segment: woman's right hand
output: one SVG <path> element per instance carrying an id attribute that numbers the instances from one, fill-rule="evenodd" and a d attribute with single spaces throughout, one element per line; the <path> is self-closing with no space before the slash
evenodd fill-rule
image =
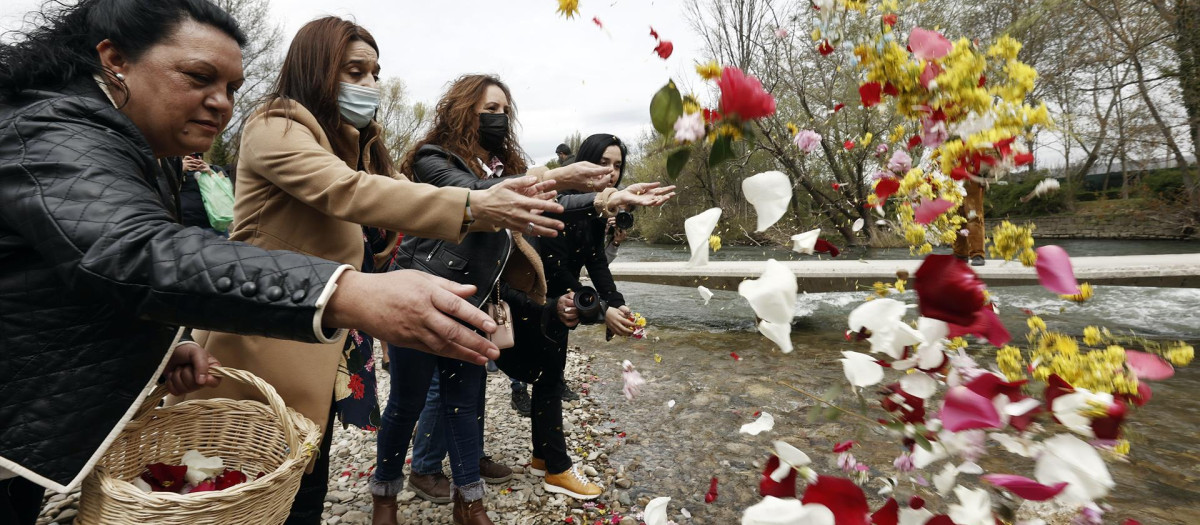
<path id="1" fill-rule="evenodd" d="M 634 184 L 611 195 L 608 200 L 608 207 L 613 208 L 629 208 L 634 206 L 653 207 L 661 206 L 674 197 L 675 186 L 660 187 L 662 183 L 656 182 Z"/>
<path id="2" fill-rule="evenodd" d="M 558 192 L 550 190 L 557 184 L 552 180 L 538 183 L 536 177 L 528 176 L 506 180 L 486 190 L 471 190 L 470 209 L 477 227 L 471 227 L 472 231 L 497 230 L 507 228 L 517 232 L 532 235 L 553 237 L 564 228 L 563 222 L 541 215 L 546 212 L 555 213 L 563 213 L 563 207 L 554 200 Z"/>
<path id="3" fill-rule="evenodd" d="M 622 306 L 621 309 L 610 307 L 606 310 L 605 318 L 605 322 L 608 328 L 613 334 L 625 337 L 631 336 L 636 326 L 627 307 Z"/>
<path id="4" fill-rule="evenodd" d="M 603 167 L 590 162 L 577 162 L 550 170 L 546 173 L 545 179 L 557 181 L 557 188 L 565 190 L 574 190 L 582 192 L 595 192 L 600 191 L 607 187 L 612 173 L 612 167 Z"/>
<path id="5" fill-rule="evenodd" d="M 574 292 L 569 292 L 559 297 L 556 303 L 556 311 L 559 319 L 563 324 L 569 328 L 573 328 L 579 324 L 578 312 L 575 308 L 574 303 Z"/>
<path id="6" fill-rule="evenodd" d="M 475 332 L 472 328 L 488 333 L 495 332 L 496 324 L 488 315 L 465 300 L 475 292 L 475 288 L 415 270 L 400 270 L 378 274 L 349 271 L 342 274 L 336 283 L 337 287 L 326 307 L 322 321 L 325 326 L 335 328 L 357 328 L 389 343 L 480 365 L 499 357 L 499 350 L 491 341 Z"/>

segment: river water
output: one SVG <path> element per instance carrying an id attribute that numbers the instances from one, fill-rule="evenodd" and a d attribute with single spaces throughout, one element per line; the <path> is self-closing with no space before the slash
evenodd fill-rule
<path id="1" fill-rule="evenodd" d="M 717 291 L 707 307 L 694 289 L 633 283 L 618 283 L 631 308 L 649 318 L 649 336 L 646 340 L 604 343 L 602 329 L 582 327 L 571 341 L 595 353 L 593 396 L 614 407 L 618 417 L 609 430 L 627 434 L 612 460 L 632 467 L 634 500 L 670 495 L 672 518 L 685 524 L 680 508 L 688 509 L 692 523 L 738 524 L 741 510 L 759 500 L 757 489 L 758 477 L 773 440 L 782 439 L 809 453 L 818 472 L 839 475 L 831 445 L 847 439 L 859 439 L 858 459 L 873 467 L 873 477 L 895 472 L 890 462 L 901 451 L 893 441 L 850 421 L 808 423 L 807 415 L 812 402 L 783 383 L 819 394 L 833 384 L 846 384 L 838 359 L 842 350 L 866 351 L 862 345 L 843 340 L 847 314 L 867 296 L 867 292 L 800 294 L 793 323 L 793 353 L 784 355 L 754 330 L 754 315 L 747 302 L 734 292 Z M 1153 402 L 1132 415 L 1126 430 L 1133 446 L 1127 463 L 1110 465 L 1118 486 L 1106 500 L 1116 507 L 1113 517 L 1135 517 L 1143 523 L 1200 523 L 1200 367 L 1180 368 L 1174 378 L 1155 384 Z M 1200 345 L 1200 289 L 1098 287 L 1094 299 L 1082 305 L 1061 301 L 1039 287 L 1005 287 L 991 291 L 1001 306 L 1001 317 L 1017 339 L 1025 333 L 1023 308 L 1035 311 L 1055 330 L 1078 334 L 1089 324 L 1158 339 L 1181 339 Z M 1200 243 L 1144 241 L 1058 241 L 1072 256 L 1177 253 L 1200 253 Z M 685 246 L 623 245 L 619 261 L 686 261 Z M 728 247 L 712 255 L 711 260 L 793 259 L 802 257 L 780 248 Z M 639 397 L 629 402 L 621 395 L 619 362 L 629 358 L 649 382 Z M 737 431 L 760 411 L 770 412 L 777 422 L 773 431 L 753 437 Z M 862 250 L 842 257 L 909 258 L 908 250 Z M 1012 473 L 1006 452 L 993 446 L 989 471 Z M 705 505 L 703 497 L 713 476 L 719 479 L 718 501 Z M 983 363 L 991 362 L 988 347 L 972 344 L 970 351 Z M 911 291 L 898 298 L 915 303 Z M 1012 465 L 1026 465 L 1019 457 Z M 883 500 L 873 497 L 873 508 Z"/>

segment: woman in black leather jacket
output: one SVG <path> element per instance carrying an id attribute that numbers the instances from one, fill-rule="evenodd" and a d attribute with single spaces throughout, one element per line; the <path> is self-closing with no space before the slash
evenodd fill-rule
<path id="1" fill-rule="evenodd" d="M 389 346 L 393 385 L 378 439 L 378 463 L 371 482 L 376 517 L 388 524 L 387 516 L 394 516 L 395 497 L 403 486 L 403 462 L 435 368 L 441 385 L 440 420 L 446 433 L 445 444 L 450 454 L 453 483 L 452 494 L 454 523 L 489 523 L 482 501 L 484 491 L 479 469 L 496 467 L 482 453 L 482 439 L 485 371 L 482 366 L 433 357 L 406 348 Z M 477 189 L 500 183 L 508 173 L 526 173 L 525 159 L 508 122 L 514 112 L 507 87 L 493 76 L 469 75 L 457 80 L 438 103 L 433 127 L 402 163 L 401 171 L 411 173 L 415 180 L 440 186 L 457 186 Z M 536 250 L 517 232 L 471 233 L 459 244 L 406 236 L 397 259 L 397 266 L 425 271 L 458 282 L 477 284 L 477 293 L 467 300 L 479 308 L 505 300 L 515 316 L 533 314 L 540 318 L 558 309 L 556 301 L 547 302 L 544 276 Z M 653 204 L 666 189 L 654 184 L 623 192 L 611 190 L 559 199 L 569 217 L 599 216 L 631 203 Z M 604 178 L 611 171 L 584 162 L 561 168 L 534 172 L 541 178 L 556 180 L 559 188 L 586 189 Z M 432 474 L 415 471 L 414 476 Z"/>

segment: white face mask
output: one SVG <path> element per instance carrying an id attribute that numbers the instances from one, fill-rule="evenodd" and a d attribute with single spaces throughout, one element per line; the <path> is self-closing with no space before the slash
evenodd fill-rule
<path id="1" fill-rule="evenodd" d="M 380 103 L 380 91 L 376 88 L 372 88 L 341 82 L 338 98 L 340 114 L 346 121 L 358 129 L 365 128 L 372 120 Z"/>

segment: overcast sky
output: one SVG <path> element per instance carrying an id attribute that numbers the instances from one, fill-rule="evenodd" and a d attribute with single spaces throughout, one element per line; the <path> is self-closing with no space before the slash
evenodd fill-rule
<path id="1" fill-rule="evenodd" d="M 557 14 L 555 0 L 438 0 L 412 1 L 351 0 L 272 0 L 273 23 L 282 23 L 287 43 L 303 23 L 328 14 L 354 18 L 372 32 L 379 44 L 383 78 L 399 77 L 405 81 L 414 100 L 435 103 L 450 80 L 467 73 L 496 73 L 510 86 L 517 106 L 522 147 L 539 163 L 552 158 L 555 146 L 569 133 L 613 133 L 633 143 L 649 126 L 648 104 L 653 93 L 672 77 L 683 86 L 700 86 L 693 69 L 702 47 L 683 16 L 683 0 L 581 0 L 580 15 L 568 21 Z M 0 8 L 0 30 L 17 29 L 23 14 L 41 4 L 41 0 L 6 0 Z M 651 25 L 675 46 L 674 54 L 665 62 L 652 52 L 657 42 L 648 34 Z M 241 21 L 245 29 L 251 32 L 260 21 Z M 597 16 L 605 26 L 602 30 L 591 21 Z"/>

